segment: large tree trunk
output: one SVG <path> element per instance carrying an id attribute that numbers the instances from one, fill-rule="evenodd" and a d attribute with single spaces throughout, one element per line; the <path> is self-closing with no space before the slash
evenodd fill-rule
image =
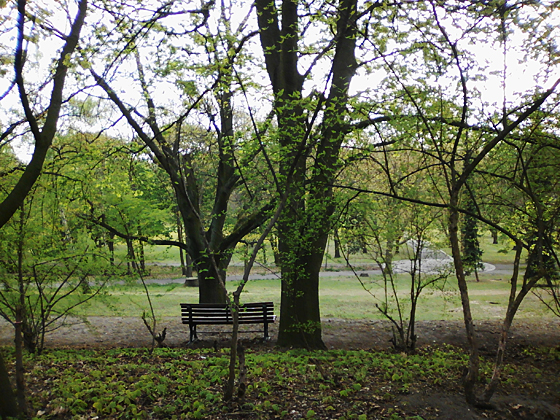
<path id="1" fill-rule="evenodd" d="M 321 349 L 325 348 L 321 335 L 319 303 L 319 272 L 331 225 L 330 217 L 333 213 L 332 186 L 339 164 L 338 159 L 345 132 L 344 120 L 347 112 L 348 88 L 356 68 L 355 55 L 356 33 L 356 0 L 342 0 L 337 6 L 336 36 L 331 73 L 332 80 L 328 98 L 319 100 L 314 116 L 309 120 L 302 106 L 304 77 L 298 73 L 298 42 L 300 34 L 299 26 L 298 3 L 291 0 L 283 0 L 279 11 L 274 3 L 267 0 L 256 0 L 255 5 L 257 10 L 261 44 L 268 73 L 275 97 L 275 110 L 278 121 L 279 142 L 281 147 L 280 179 L 284 180 L 287 197 L 285 210 L 278 223 L 279 249 L 282 278 L 281 314 L 278 341 L 279 345 Z M 316 116 L 320 110 L 324 111 L 317 144 L 310 144 Z M 314 157 L 312 165 L 307 159 L 311 153 Z"/>
<path id="2" fill-rule="evenodd" d="M 287 220 L 286 216 L 279 224 L 279 245 L 282 283 L 280 321 L 279 326 L 278 345 L 314 349 L 326 349 L 322 337 L 319 298 L 319 274 L 329 231 L 323 228 L 321 232 L 301 221 Z M 293 212 L 289 212 L 292 216 L 296 216 Z M 302 222 L 305 226 L 301 227 Z"/>
<path id="3" fill-rule="evenodd" d="M 224 267 L 217 267 L 219 271 L 216 271 L 216 265 L 219 265 L 219 261 L 213 262 L 210 257 L 205 257 L 196 264 L 198 281 L 199 281 L 199 303 L 227 303 L 227 293 L 221 284 L 220 279 L 221 278 L 225 285 L 227 263 Z"/>
<path id="4" fill-rule="evenodd" d="M 282 271 L 282 283 L 281 306 L 278 345 L 302 348 L 317 349 L 327 349 L 322 340 L 321 320 L 320 315 L 318 290 L 319 286 L 319 270 L 314 268 L 314 264 L 304 263 L 299 270 Z"/>
<path id="5" fill-rule="evenodd" d="M 18 413 L 16 398 L 13 391 L 8 373 L 5 364 L 5 363 L 2 355 L 0 351 L 0 418 L 4 419 L 8 417 L 17 417 Z"/>

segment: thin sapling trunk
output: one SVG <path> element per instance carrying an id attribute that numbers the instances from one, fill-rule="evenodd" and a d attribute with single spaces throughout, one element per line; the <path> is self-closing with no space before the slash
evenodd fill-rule
<path id="1" fill-rule="evenodd" d="M 255 245 L 248 261 L 245 267 L 243 278 L 237 289 L 233 293 L 233 304 L 231 307 L 232 313 L 233 327 L 231 347 L 230 358 L 229 373 L 227 385 L 224 394 L 224 400 L 229 401 L 233 398 L 235 383 L 235 376 L 238 342 L 239 324 L 238 319 L 238 315 L 240 300 L 240 296 L 249 279 L 249 276 L 252 268 L 265 239 L 271 231 L 283 210 L 287 195 L 285 194 L 278 206 L 277 210 L 260 236 Z"/>

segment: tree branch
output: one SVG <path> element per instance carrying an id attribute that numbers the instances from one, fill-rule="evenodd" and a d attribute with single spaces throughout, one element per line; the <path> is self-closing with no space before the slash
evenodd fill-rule
<path id="1" fill-rule="evenodd" d="M 89 221 L 105 229 L 116 236 L 126 240 L 135 240 L 143 242 L 154 245 L 175 246 L 181 248 L 188 252 L 187 245 L 181 242 L 170 240 L 165 240 L 151 239 L 145 236 L 129 235 L 121 232 L 107 223 L 98 218 L 94 217 L 93 215 L 89 216 L 79 215 L 81 219 Z"/>
<path id="2" fill-rule="evenodd" d="M 19 14 L 18 25 L 18 36 L 14 66 L 16 74 L 16 81 L 20 94 L 20 98 L 26 118 L 34 137 L 35 146 L 32 158 L 19 180 L 10 193 L 0 204 L 0 228 L 5 225 L 22 203 L 40 175 L 48 150 L 52 143 L 56 130 L 62 104 L 62 96 L 68 68 L 68 63 L 71 55 L 75 50 L 79 40 L 80 32 L 83 26 L 87 9 L 87 0 L 80 0 L 78 12 L 57 63 L 55 74 L 53 80 L 53 89 L 43 129 L 39 129 L 38 122 L 31 109 L 23 80 L 23 44 L 26 0 L 19 0 L 18 5 Z"/>

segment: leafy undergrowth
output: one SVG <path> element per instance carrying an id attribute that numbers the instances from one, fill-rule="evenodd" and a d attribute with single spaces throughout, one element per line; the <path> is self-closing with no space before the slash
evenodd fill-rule
<path id="1" fill-rule="evenodd" d="M 557 375 L 560 364 L 560 349 L 533 349 L 518 351 L 505 368 L 500 396 L 515 393 L 523 398 L 516 402 L 509 402 L 497 410 L 470 411 L 475 417 L 464 416 L 468 408 L 461 397 L 460 377 L 467 357 L 461 350 L 451 347 L 428 347 L 411 356 L 386 352 L 352 351 L 326 351 L 322 352 L 253 350 L 247 352 L 247 391 L 243 400 L 226 403 L 222 398 L 228 363 L 228 350 L 192 349 L 156 349 L 152 355 L 143 349 L 123 349 L 89 350 L 75 349 L 47 350 L 43 355 L 27 359 L 27 385 L 33 416 L 46 419 L 111 419 L 115 418 L 184 419 L 198 418 L 211 419 L 302 419 L 372 419 L 379 418 L 402 419 L 457 418 L 514 418 L 536 397 L 552 407 L 559 402 L 560 380 Z M 440 395 L 454 398 L 457 404 L 450 413 L 436 404 L 422 403 Z M 482 380 L 487 379 L 492 371 L 490 361 L 482 361 Z M 9 349 L 2 349 L 9 361 L 13 364 L 13 355 Z M 532 414 L 542 415 L 533 408 Z"/>

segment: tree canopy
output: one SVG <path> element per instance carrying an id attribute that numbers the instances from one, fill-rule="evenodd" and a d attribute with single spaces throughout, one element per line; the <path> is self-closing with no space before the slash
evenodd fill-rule
<path id="1" fill-rule="evenodd" d="M 478 352 L 466 276 L 482 264 L 477 230 L 488 229 L 501 234 L 529 255 L 520 291 L 513 290 L 503 328 L 505 335 L 521 302 L 539 280 L 552 284 L 557 279 L 558 95 L 558 2 L 494 1 L 408 1 L 395 3 L 347 0 L 337 2 L 278 0 L 189 2 L 78 1 L 59 3 L 0 2 L 0 113 L 0 226 L 3 239 L 13 235 L 13 214 L 24 211 L 34 197 L 41 197 L 52 216 L 43 224 L 54 253 L 65 244 L 91 240 L 110 253 L 116 237 L 127 245 L 129 268 L 141 263 L 144 243 L 173 245 L 187 252 L 198 275 L 200 302 L 226 302 L 225 275 L 235 249 L 278 211 L 272 232 L 278 240 L 276 259 L 281 271 L 282 290 L 278 341 L 279 345 L 323 349 L 319 300 L 319 274 L 330 234 L 364 251 L 375 249 L 389 274 L 393 253 L 401 238 L 435 224 L 451 248 L 471 354 L 465 389 L 469 403 L 487 403 L 493 392 L 498 370 L 482 396 L 477 394 Z M 29 162 L 15 152 L 25 141 L 33 146 Z M 37 229 L 33 213 L 28 214 L 26 227 Z M 424 226 L 413 215 L 422 214 L 431 222 Z"/>

